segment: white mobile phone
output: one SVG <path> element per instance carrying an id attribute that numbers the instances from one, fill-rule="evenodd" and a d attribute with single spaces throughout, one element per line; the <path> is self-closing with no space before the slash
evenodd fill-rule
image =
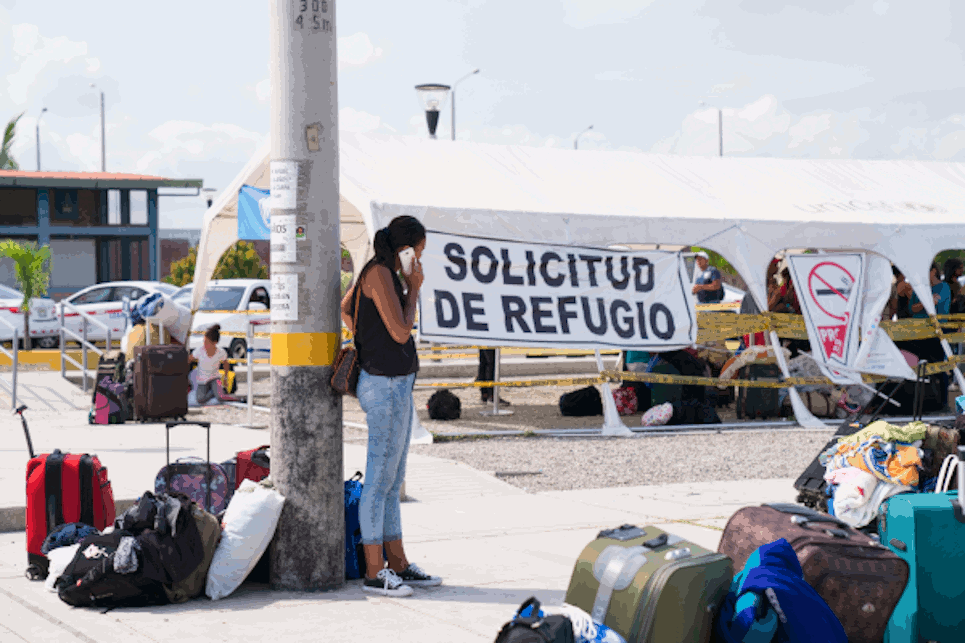
<path id="1" fill-rule="evenodd" d="M 411 274 L 414 265 L 414 261 L 416 257 L 414 248 L 407 247 L 400 251 L 399 255 L 401 266 L 403 273 L 407 275 Z"/>

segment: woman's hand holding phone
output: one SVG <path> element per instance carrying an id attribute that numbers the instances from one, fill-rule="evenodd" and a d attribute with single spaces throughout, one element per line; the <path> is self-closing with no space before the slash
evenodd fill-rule
<path id="1" fill-rule="evenodd" d="M 403 276 L 410 292 L 418 292 L 424 280 L 424 276 L 421 264 L 413 248 L 408 247 L 400 251 L 399 255 L 401 266 Z"/>

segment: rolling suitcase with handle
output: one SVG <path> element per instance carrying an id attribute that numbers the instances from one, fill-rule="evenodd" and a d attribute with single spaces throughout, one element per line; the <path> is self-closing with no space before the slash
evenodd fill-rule
<path id="1" fill-rule="evenodd" d="M 26 545 L 28 557 L 27 577 L 32 580 L 44 579 L 47 575 L 48 561 L 42 550 L 46 537 L 59 526 L 70 523 L 82 523 L 102 531 L 115 520 L 115 507 L 112 489 L 107 470 L 96 455 L 63 453 L 56 449 L 50 454 L 34 455 L 32 443 L 23 413 L 28 407 L 22 406 L 16 410 L 20 416 L 27 441 L 30 458 L 26 468 Z"/>
<path id="2" fill-rule="evenodd" d="M 216 516 L 225 510 L 232 494 L 233 484 L 222 466 L 210 461 L 210 422 L 169 422 L 165 425 L 167 464 L 157 474 L 154 487 L 155 493 L 182 493 L 186 495 L 199 506 Z M 207 460 L 195 457 L 182 458 L 171 464 L 170 459 L 170 429 L 180 426 L 199 426 L 207 430 Z"/>
<path id="3" fill-rule="evenodd" d="M 919 643 L 923 641 L 961 641 L 965 636 L 965 522 L 965 447 L 959 447 L 958 479 L 959 487 L 957 491 L 942 493 L 909 493 L 893 496 L 882 503 L 879 515 L 879 534 L 883 543 L 910 567 L 909 582 L 888 623 L 884 643 Z"/>
<path id="4" fill-rule="evenodd" d="M 779 503 L 768 505 L 743 508 L 735 513 L 727 523 L 717 550 L 733 559 L 736 568 L 741 570 L 751 554 L 760 546 L 782 538 L 787 540 L 797 555 L 806 580 L 828 604 L 840 621 L 851 643 L 879 643 L 884 635 L 888 620 L 904 590 L 909 576 L 908 564 L 873 539 L 833 517 L 798 505 Z"/>
<path id="5" fill-rule="evenodd" d="M 172 344 L 154 346 L 138 346 L 134 348 L 134 409 L 136 418 L 141 421 L 156 419 L 185 418 L 188 411 L 188 393 L 190 389 L 188 376 L 189 366 L 187 350 L 183 346 Z"/>
<path id="6" fill-rule="evenodd" d="M 733 577 L 733 564 L 727 556 L 716 553 L 651 526 L 641 528 L 630 525 L 604 531 L 584 549 L 575 566 L 564 601 L 589 613 L 593 620 L 602 623 L 617 632 L 629 643 L 708 643 L 711 639 L 716 612 L 726 595 Z"/>

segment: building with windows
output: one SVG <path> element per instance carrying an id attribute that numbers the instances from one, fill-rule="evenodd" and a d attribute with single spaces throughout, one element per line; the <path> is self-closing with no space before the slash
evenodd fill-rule
<path id="1" fill-rule="evenodd" d="M 170 179 L 153 176 L 115 173 L 37 172 L 0 170 L 0 239 L 24 240 L 50 246 L 52 257 L 49 297 L 59 299 L 94 283 L 123 280 L 158 280 L 160 271 L 158 192 L 166 188 L 199 189 L 204 185 L 202 179 Z M 15 285 L 12 263 L 5 259 L 0 265 L 0 283 Z"/>

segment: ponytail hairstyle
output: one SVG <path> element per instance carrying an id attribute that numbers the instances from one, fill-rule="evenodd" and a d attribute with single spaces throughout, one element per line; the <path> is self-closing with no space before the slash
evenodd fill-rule
<path id="1" fill-rule="evenodd" d="M 395 266 L 396 256 L 399 250 L 406 247 L 414 248 L 426 238 L 426 230 L 419 220 L 411 216 L 403 215 L 395 218 L 384 228 L 377 231 L 373 241 L 374 257 L 368 261 L 359 273 L 355 285 L 355 289 L 359 287 L 364 276 L 369 269 L 377 265 L 382 265 L 388 268 L 391 272 L 395 272 Z M 350 309 L 354 315 L 355 297 L 353 288 L 353 297 Z"/>
<path id="2" fill-rule="evenodd" d="M 215 324 L 205 329 L 204 337 L 217 344 L 220 339 L 220 324 Z"/>

